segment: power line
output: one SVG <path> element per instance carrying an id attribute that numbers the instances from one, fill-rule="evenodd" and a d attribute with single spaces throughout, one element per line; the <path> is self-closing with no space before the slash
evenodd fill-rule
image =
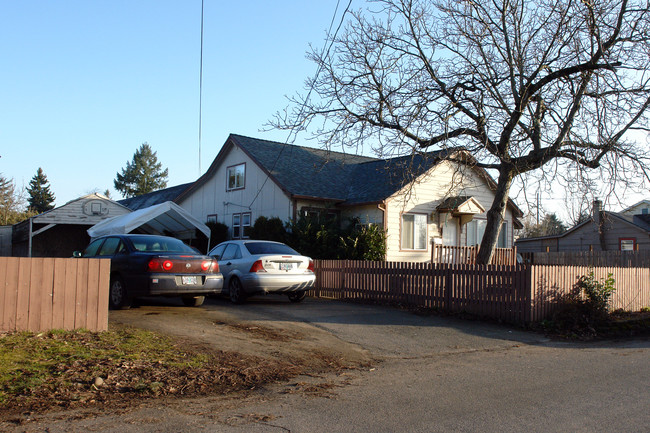
<path id="1" fill-rule="evenodd" d="M 201 0 L 201 15 L 200 38 L 200 84 L 199 107 L 199 112 L 198 135 L 198 165 L 199 177 L 201 174 L 201 151 L 202 129 L 202 86 L 203 64 L 203 46 L 204 24 L 204 0 Z"/>

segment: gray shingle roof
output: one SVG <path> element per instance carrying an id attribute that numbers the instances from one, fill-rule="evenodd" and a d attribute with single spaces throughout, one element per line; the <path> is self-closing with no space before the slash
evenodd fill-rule
<path id="1" fill-rule="evenodd" d="M 255 160 L 280 186 L 293 195 L 338 200 L 350 204 L 367 203 L 381 201 L 396 192 L 413 179 L 421 175 L 440 161 L 441 152 L 435 152 L 388 159 L 382 159 L 285 144 L 231 134 L 230 138 Z"/>
<path id="2" fill-rule="evenodd" d="M 183 192 L 194 183 L 192 182 L 163 189 L 146 194 L 117 201 L 122 205 L 132 210 L 133 211 L 145 208 L 168 201 L 173 201 Z"/>

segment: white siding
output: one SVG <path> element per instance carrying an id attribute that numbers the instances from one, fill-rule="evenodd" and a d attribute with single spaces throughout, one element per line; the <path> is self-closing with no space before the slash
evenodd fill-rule
<path id="1" fill-rule="evenodd" d="M 440 228 L 448 214 L 444 213 L 438 214 L 435 208 L 446 198 L 452 196 L 473 196 L 487 211 L 490 207 L 495 196 L 487 184 L 475 171 L 466 168 L 461 171 L 455 168 L 455 164 L 451 162 L 442 162 L 424 176 L 414 185 L 391 197 L 387 202 L 387 261 L 428 261 L 431 257 L 431 242 L 433 238 L 441 236 Z M 401 217 L 402 213 L 414 213 L 427 214 L 427 237 L 429 241 L 426 251 L 406 251 L 401 249 Z M 513 218 L 512 211 L 508 208 L 506 212 L 507 230 L 507 246 L 512 246 L 513 238 Z M 466 245 L 466 226 L 463 226 L 458 237 L 460 245 Z M 487 219 L 486 213 L 474 215 L 474 219 Z"/>
<path id="2" fill-rule="evenodd" d="M 260 216 L 273 217 L 278 217 L 284 222 L 292 216 L 291 202 L 289 198 L 242 150 L 236 146 L 232 146 L 217 169 L 215 174 L 189 196 L 182 200 L 179 205 L 201 221 L 206 223 L 208 215 L 217 215 L 217 220 L 231 227 L 233 214 L 245 212 L 251 212 L 251 224 Z M 227 192 L 227 168 L 242 163 L 246 163 L 245 188 Z"/>
<path id="3" fill-rule="evenodd" d="M 69 202 L 62 206 L 45 213 L 39 215 L 33 218 L 33 223 L 38 224 L 79 224 L 92 226 L 106 219 L 130 213 L 130 210 L 111 200 L 95 194 L 91 194 Z"/>

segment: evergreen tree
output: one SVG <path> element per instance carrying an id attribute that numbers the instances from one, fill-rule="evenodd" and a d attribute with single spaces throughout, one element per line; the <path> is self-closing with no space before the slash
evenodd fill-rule
<path id="1" fill-rule="evenodd" d="M 538 237 L 556 235 L 561 234 L 567 230 L 567 228 L 563 222 L 559 219 L 555 213 L 546 213 L 538 225 L 530 221 L 524 222 L 524 230 L 521 237 Z"/>
<path id="2" fill-rule="evenodd" d="M 10 217 L 10 214 L 15 211 L 15 188 L 12 180 L 7 179 L 0 175 L 0 225 L 7 225 Z"/>
<path id="3" fill-rule="evenodd" d="M 153 152 L 149 144 L 145 141 L 135 153 L 131 162 L 127 162 L 127 166 L 120 171 L 114 181 L 114 186 L 117 191 L 121 193 L 124 198 L 128 198 L 138 196 L 164 188 L 167 186 L 168 169 L 161 170 L 162 164 L 158 162 L 156 152 Z"/>
<path id="4" fill-rule="evenodd" d="M 35 176 L 31 180 L 27 189 L 29 195 L 28 202 L 28 206 L 30 210 L 39 214 L 54 208 L 55 195 L 51 192 L 48 180 L 41 167 L 39 167 Z"/>

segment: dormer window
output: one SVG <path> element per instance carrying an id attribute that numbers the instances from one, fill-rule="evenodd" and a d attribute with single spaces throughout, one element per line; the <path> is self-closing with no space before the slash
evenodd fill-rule
<path id="1" fill-rule="evenodd" d="M 227 170 L 227 191 L 239 189 L 243 189 L 245 186 L 245 163 L 244 163 L 228 167 Z"/>

